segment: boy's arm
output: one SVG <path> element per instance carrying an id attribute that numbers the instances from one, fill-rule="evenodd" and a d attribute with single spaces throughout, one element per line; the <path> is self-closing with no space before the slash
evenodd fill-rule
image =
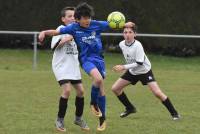
<path id="1" fill-rule="evenodd" d="M 58 47 L 65 45 L 63 44 L 68 43 L 73 40 L 73 36 L 68 34 L 63 36 L 62 36 L 58 45 L 60 46 Z"/>
<path id="2" fill-rule="evenodd" d="M 97 22 L 99 23 L 101 27 L 101 31 L 105 31 L 111 29 L 113 29 L 108 25 L 110 24 L 106 21 L 96 21 Z M 124 27 L 134 27 L 135 25 L 136 24 L 132 22 L 128 22 L 126 23 L 125 23 Z M 94 21 L 94 22 L 95 22 L 95 21 Z"/>
<path id="3" fill-rule="evenodd" d="M 41 31 L 39 34 L 38 38 L 40 42 L 44 42 L 43 41 L 46 35 L 47 36 L 55 36 L 60 34 L 61 33 L 57 30 L 44 30 L 46 31 Z"/>
<path id="4" fill-rule="evenodd" d="M 121 65 L 115 65 L 113 68 L 114 71 L 117 72 L 121 72 L 125 70 L 126 70 L 137 67 L 138 66 L 142 64 L 136 62 L 136 63 L 129 64 Z"/>
<path id="5" fill-rule="evenodd" d="M 137 66 L 142 65 L 139 59 L 139 62 L 137 61 L 133 63 L 129 64 L 121 65 L 115 65 L 113 68 L 114 71 L 117 72 L 124 72 L 122 71 L 126 70 L 137 67 Z M 122 45 L 120 41 L 119 45 L 120 49 L 122 49 Z"/>
<path id="6" fill-rule="evenodd" d="M 66 34 L 68 35 L 61 35 L 53 36 L 51 43 L 51 48 L 53 51 L 57 48 L 61 47 L 65 44 L 71 44 L 69 43 L 73 40 L 73 36 Z"/>
<path id="7" fill-rule="evenodd" d="M 118 72 L 124 72 L 122 71 L 126 70 L 124 66 L 122 65 L 116 65 L 113 67 L 113 71 Z"/>

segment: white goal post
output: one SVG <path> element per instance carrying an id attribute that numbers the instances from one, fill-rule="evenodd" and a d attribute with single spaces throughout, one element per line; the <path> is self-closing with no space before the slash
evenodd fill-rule
<path id="1" fill-rule="evenodd" d="M 33 35 L 33 52 L 34 50 L 33 57 L 33 65 L 32 65 L 34 70 L 38 69 L 37 68 L 37 48 L 38 42 L 37 37 L 39 33 L 38 31 L 0 31 L 0 34 L 16 34 L 21 35 L 19 34 L 24 35 Z M 158 37 L 173 38 L 200 38 L 200 35 L 185 35 L 169 34 L 149 34 L 141 33 L 137 33 L 137 36 L 144 37 Z M 122 33 L 102 33 L 102 36 L 122 36 Z"/>

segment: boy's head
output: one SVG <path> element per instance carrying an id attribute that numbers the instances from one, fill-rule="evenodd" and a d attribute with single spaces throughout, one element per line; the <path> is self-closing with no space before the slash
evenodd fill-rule
<path id="1" fill-rule="evenodd" d="M 91 19 L 94 15 L 93 7 L 89 5 L 86 3 L 82 3 L 80 4 L 76 7 L 74 16 L 77 22 L 81 24 L 79 25 L 86 28 L 89 27 Z"/>
<path id="2" fill-rule="evenodd" d="M 75 8 L 73 7 L 66 7 L 62 9 L 61 12 L 61 20 L 65 25 L 69 25 L 67 24 L 71 23 L 75 21 L 74 16 Z"/>
<path id="3" fill-rule="evenodd" d="M 136 36 L 136 26 L 134 23 L 133 27 L 124 27 L 123 34 L 124 38 L 127 43 L 131 43 L 133 41 Z"/>

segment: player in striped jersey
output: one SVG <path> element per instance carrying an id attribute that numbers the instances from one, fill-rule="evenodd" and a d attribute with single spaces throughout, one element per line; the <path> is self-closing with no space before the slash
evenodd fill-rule
<path id="1" fill-rule="evenodd" d="M 125 87 L 131 84 L 134 85 L 139 81 L 144 85 L 148 85 L 149 88 L 156 97 L 161 100 L 162 104 L 167 108 L 171 115 L 173 120 L 176 120 L 180 118 L 180 117 L 177 111 L 176 111 L 169 98 L 162 92 L 155 79 L 153 73 L 151 69 L 151 64 L 143 49 L 142 45 L 139 41 L 135 39 L 136 33 L 135 34 L 136 25 L 132 26 L 134 27 L 124 28 L 123 35 L 125 40 L 124 40 L 119 43 L 119 47 L 121 48 L 123 54 L 126 61 L 126 65 L 117 65 L 113 67 L 114 71 L 118 72 L 127 71 L 112 85 L 112 90 L 116 96 L 117 96 L 121 103 L 125 106 L 126 110 L 126 111 L 121 113 L 120 117 L 125 117 L 132 113 L 136 113 L 136 109 L 135 107 L 129 100 L 123 90 Z"/>

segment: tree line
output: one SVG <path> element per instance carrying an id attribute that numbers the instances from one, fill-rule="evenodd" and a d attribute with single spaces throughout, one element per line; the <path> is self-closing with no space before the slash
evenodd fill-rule
<path id="1" fill-rule="evenodd" d="M 200 6 L 200 1 L 194 0 L 151 0 L 152 1 L 143 0 L 87 0 L 87 2 L 94 7 L 95 13 L 94 19 L 99 20 L 106 20 L 109 13 L 113 11 L 119 11 L 123 13 L 126 17 L 127 21 L 131 21 L 135 22 L 138 27 L 138 33 L 146 33 L 179 34 L 185 34 L 200 35 L 200 11 L 199 4 Z M 55 29 L 60 23 L 60 11 L 63 7 L 68 6 L 75 6 L 82 1 L 78 0 L 44 0 L 46 1 L 38 0 L 0 0 L 0 30 L 8 30 L 31 31 L 39 31 L 45 29 Z M 137 39 L 141 40 L 144 46 L 147 51 L 180 56 L 198 55 L 200 51 L 200 39 L 173 39 L 169 38 L 165 39 L 161 38 L 139 38 Z M 23 37 L 15 36 L 11 38 L 6 35 L 0 35 L 0 41 L 1 47 L 13 47 L 12 45 L 8 45 L 10 40 L 14 39 L 11 44 L 16 45 L 19 41 L 17 47 L 25 47 L 19 44 L 26 44 L 26 40 L 33 39 L 27 36 Z M 117 44 L 121 38 L 110 39 L 108 38 L 104 38 L 105 44 Z"/>

